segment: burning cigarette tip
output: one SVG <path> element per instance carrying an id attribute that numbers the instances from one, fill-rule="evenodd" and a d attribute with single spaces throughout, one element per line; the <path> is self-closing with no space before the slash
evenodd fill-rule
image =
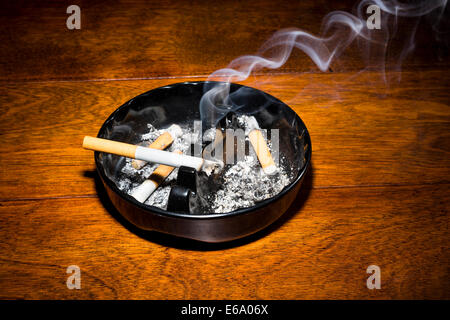
<path id="1" fill-rule="evenodd" d="M 224 167 L 224 165 L 223 161 L 218 161 L 204 160 L 201 170 L 205 172 L 208 176 L 214 173 L 220 172 Z"/>

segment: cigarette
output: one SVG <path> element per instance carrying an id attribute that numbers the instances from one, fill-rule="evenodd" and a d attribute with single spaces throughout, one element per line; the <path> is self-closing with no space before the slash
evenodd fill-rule
<path id="1" fill-rule="evenodd" d="M 276 172 L 277 168 L 273 159 L 270 151 L 259 127 L 257 120 L 252 116 L 248 118 L 247 124 L 249 132 L 248 136 L 252 146 L 257 156 L 263 170 L 266 174 L 270 175 Z"/>
<path id="2" fill-rule="evenodd" d="M 150 196 L 158 187 L 170 174 L 173 171 L 174 167 L 165 165 L 159 165 L 152 173 L 149 178 L 136 188 L 132 191 L 131 196 L 137 200 L 142 203 L 146 201 Z M 173 152 L 177 154 L 182 154 L 181 150 L 177 150 Z"/>
<path id="3" fill-rule="evenodd" d="M 212 161 L 201 158 L 155 149 L 115 141 L 87 136 L 85 136 L 83 143 L 83 148 L 90 150 L 109 153 L 154 163 L 163 164 L 169 166 L 176 167 L 185 166 L 193 168 L 199 171 L 201 170 L 208 174 L 209 174 L 218 169 L 223 168 L 223 163 L 216 161 Z"/>
<path id="4" fill-rule="evenodd" d="M 155 149 L 162 150 L 169 146 L 177 137 L 181 136 L 182 132 L 181 128 L 177 125 L 173 124 L 165 131 L 154 141 L 147 146 L 147 147 Z M 138 170 L 142 168 L 146 163 L 145 161 L 133 159 L 131 163 L 133 167 L 134 168 Z"/>

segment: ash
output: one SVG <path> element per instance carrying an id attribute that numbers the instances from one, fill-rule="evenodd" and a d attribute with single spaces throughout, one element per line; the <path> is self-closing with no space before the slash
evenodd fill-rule
<path id="1" fill-rule="evenodd" d="M 294 180 L 295 176 L 291 174 L 288 162 L 280 151 L 280 159 L 277 172 L 272 175 L 265 175 L 254 151 L 250 146 L 249 153 L 243 160 L 231 165 L 226 165 L 219 175 L 214 175 L 208 178 L 202 176 L 202 179 L 210 179 L 216 187 L 208 190 L 201 195 L 199 190 L 198 195 L 201 199 L 201 205 L 191 206 L 191 214 L 222 213 L 227 213 L 238 209 L 252 206 L 259 202 L 275 196 L 282 191 L 284 187 Z M 125 164 L 120 171 L 116 184 L 119 189 L 129 194 L 152 174 L 158 165 L 149 163 L 137 171 L 131 164 L 133 159 L 125 158 Z M 146 205 L 157 207 L 166 210 L 168 198 L 172 186 L 176 184 L 178 170 L 176 167 L 166 179 L 145 202 Z M 182 135 L 174 140 L 168 151 L 180 150 L 185 154 L 189 154 L 191 144 L 198 140 L 198 135 L 193 130 L 193 126 L 181 126 L 183 131 Z M 148 124 L 149 132 L 141 136 L 141 145 L 148 145 L 164 132 L 164 129 L 159 130 Z M 238 117 L 239 125 L 247 129 L 245 116 Z M 208 130 L 206 134 L 211 135 L 208 140 L 212 140 L 215 130 Z M 268 145 L 272 152 L 270 141 Z"/>
<path id="2" fill-rule="evenodd" d="M 273 197 L 282 191 L 284 187 L 288 185 L 293 179 L 287 175 L 282 165 L 275 174 L 268 176 L 262 170 L 255 153 L 255 155 L 246 156 L 244 160 L 240 161 L 226 169 L 223 175 L 223 182 L 219 190 L 210 196 L 209 201 L 211 205 L 212 212 L 221 213 L 230 212 L 242 208 L 249 207 L 260 201 Z"/>

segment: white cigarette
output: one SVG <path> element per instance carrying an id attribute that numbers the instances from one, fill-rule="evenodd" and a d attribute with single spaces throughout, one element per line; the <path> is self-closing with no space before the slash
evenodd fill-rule
<path id="1" fill-rule="evenodd" d="M 132 191 L 131 196 L 137 200 L 142 203 L 146 201 L 150 196 L 158 187 L 170 174 L 173 171 L 174 167 L 164 165 L 160 165 L 153 171 L 150 177 Z M 178 150 L 173 152 L 177 154 L 183 153 Z"/>
<path id="2" fill-rule="evenodd" d="M 182 135 L 182 130 L 180 126 L 173 124 L 168 128 L 154 141 L 147 146 L 148 147 L 150 148 L 162 150 L 166 148 L 177 138 Z M 141 160 L 133 159 L 135 160 L 132 160 L 131 164 L 134 168 L 138 170 L 142 168 L 146 163 L 145 161 Z"/>
<path id="3" fill-rule="evenodd" d="M 249 139 L 261 165 L 264 172 L 269 175 L 274 174 L 277 170 L 277 168 L 274 161 L 257 121 L 253 116 L 249 116 L 247 120 L 247 132 Z"/>
<path id="4" fill-rule="evenodd" d="M 176 167 L 185 166 L 193 168 L 199 171 L 201 170 L 209 174 L 216 169 L 219 169 L 223 167 L 223 163 L 216 161 L 212 161 L 201 158 L 154 149 L 105 139 L 86 136 L 83 142 L 83 148 L 91 150 L 109 153 L 154 163 L 163 164 L 169 166 Z"/>

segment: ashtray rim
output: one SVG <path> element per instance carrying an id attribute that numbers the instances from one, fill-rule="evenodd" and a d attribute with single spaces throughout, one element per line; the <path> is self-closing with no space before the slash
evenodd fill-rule
<path id="1" fill-rule="evenodd" d="M 240 87 L 244 87 L 259 91 L 293 111 L 297 120 L 304 126 L 305 130 L 304 134 L 306 143 L 308 147 L 305 153 L 305 162 L 303 166 L 300 170 L 296 178 L 279 193 L 277 195 L 261 201 L 252 206 L 235 210 L 230 212 L 222 213 L 191 214 L 175 212 L 164 210 L 154 206 L 144 204 L 138 201 L 118 188 L 114 182 L 106 176 L 99 158 L 100 152 L 95 151 L 94 156 L 97 171 L 103 180 L 113 192 L 125 200 L 138 207 L 147 213 L 161 215 L 174 218 L 201 219 L 214 219 L 228 217 L 250 213 L 263 208 L 283 197 L 285 195 L 301 181 L 306 172 L 309 167 L 312 153 L 310 136 L 306 125 L 296 112 L 285 103 L 269 94 L 259 89 L 236 83 L 230 83 Z M 153 91 L 165 88 L 170 88 L 182 85 L 202 85 L 210 83 L 226 83 L 219 81 L 185 81 L 162 86 L 150 90 L 140 94 L 130 99 L 119 107 L 113 112 L 108 117 L 102 125 L 97 135 L 100 139 L 105 130 L 107 124 L 114 119 L 115 115 L 128 106 L 131 101 L 143 95 L 147 95 Z"/>

